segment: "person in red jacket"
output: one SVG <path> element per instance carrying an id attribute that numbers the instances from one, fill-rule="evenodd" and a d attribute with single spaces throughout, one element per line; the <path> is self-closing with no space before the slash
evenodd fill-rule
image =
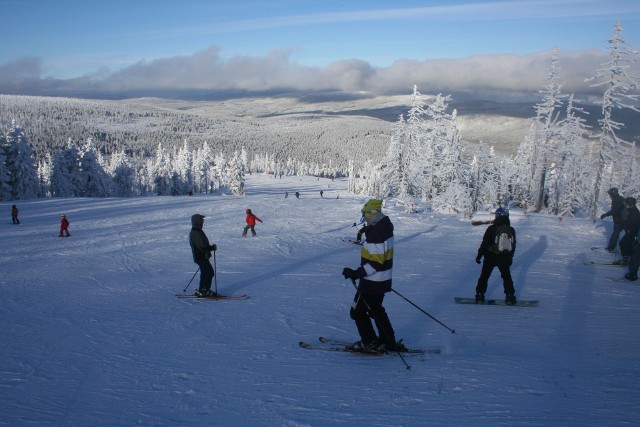
<path id="1" fill-rule="evenodd" d="M 18 213 L 19 213 L 18 209 L 15 204 L 14 204 L 11 211 L 12 221 L 13 224 L 20 224 L 20 222 L 18 218 Z"/>
<path id="2" fill-rule="evenodd" d="M 256 234 L 255 229 L 256 221 L 258 221 L 262 223 L 263 221 L 254 214 L 252 213 L 251 209 L 247 209 L 246 212 L 246 221 L 247 225 L 245 227 L 243 232 L 242 237 L 247 237 L 247 233 L 250 228 L 251 230 L 252 234 L 255 238 Z"/>
<path id="3" fill-rule="evenodd" d="M 67 219 L 65 214 L 64 213 L 60 215 L 62 216 L 61 217 L 60 232 L 59 237 L 68 237 L 71 235 L 68 231 L 69 222 Z"/>

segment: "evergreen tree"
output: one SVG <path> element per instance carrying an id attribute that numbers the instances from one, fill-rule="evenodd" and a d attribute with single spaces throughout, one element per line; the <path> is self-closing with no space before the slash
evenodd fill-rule
<path id="1" fill-rule="evenodd" d="M 22 128 L 13 121 L 2 143 L 5 144 L 1 147 L 4 153 L 5 161 L 5 166 L 8 173 L 8 181 L 10 196 L 11 199 L 26 199 L 38 197 L 38 185 L 36 161 L 30 144 Z"/>
<path id="2" fill-rule="evenodd" d="M 4 152 L 5 139 L 3 135 L 0 135 L 0 200 L 11 200 L 11 188 L 9 184 L 10 175 L 6 163 L 6 158 Z"/>
<path id="3" fill-rule="evenodd" d="M 593 199 L 591 205 L 590 218 L 595 221 L 601 189 L 606 168 L 609 163 L 614 162 L 621 155 L 620 148 L 624 145 L 630 145 L 627 141 L 620 139 L 616 133 L 624 124 L 613 120 L 614 109 L 630 109 L 639 113 L 640 111 L 637 107 L 638 96 L 637 91 L 640 83 L 637 78 L 629 73 L 629 68 L 637 63 L 639 53 L 638 49 L 626 42 L 622 37 L 623 28 L 621 23 L 617 22 L 612 36 L 607 40 L 609 47 L 609 61 L 596 71 L 596 75 L 586 81 L 593 82 L 592 87 L 604 87 L 604 92 L 602 102 L 602 117 L 599 121 L 600 128 L 598 160 L 593 187 Z"/>
<path id="4" fill-rule="evenodd" d="M 95 149 L 92 138 L 88 138 L 86 143 L 82 148 L 80 152 L 80 195 L 87 197 L 105 197 L 109 195 L 109 177 L 104 168 L 101 154 Z"/>
<path id="5" fill-rule="evenodd" d="M 123 149 L 122 151 L 113 155 L 111 165 L 111 192 L 113 196 L 120 197 L 130 197 L 137 194 L 135 182 L 135 170 L 130 166 L 129 161 Z"/>

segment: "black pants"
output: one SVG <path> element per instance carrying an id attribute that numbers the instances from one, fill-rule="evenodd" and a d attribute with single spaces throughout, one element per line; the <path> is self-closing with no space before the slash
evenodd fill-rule
<path id="1" fill-rule="evenodd" d="M 639 265 L 640 267 L 640 245 L 637 241 L 632 246 L 632 251 L 629 262 L 628 266 L 629 272 L 632 276 L 637 276 Z"/>
<path id="2" fill-rule="evenodd" d="M 196 262 L 200 269 L 200 277 L 199 290 L 210 290 L 213 278 L 215 273 L 213 268 L 209 260 L 203 260 Z"/>
<path id="3" fill-rule="evenodd" d="M 374 295 L 367 295 L 357 292 L 354 298 L 354 302 L 351 308 L 350 313 L 351 318 L 355 321 L 359 334 L 363 343 L 367 344 L 378 338 L 372 325 L 371 318 L 375 322 L 379 335 L 381 341 L 390 346 L 395 346 L 396 342 L 395 338 L 395 334 L 387 314 L 382 304 L 384 298 L 384 294 Z"/>
<path id="4" fill-rule="evenodd" d="M 510 271 L 510 260 L 485 255 L 480 276 L 477 283 L 476 292 L 483 295 L 486 293 L 489 278 L 494 268 L 498 267 L 503 280 L 504 294 L 515 294 L 515 291 Z"/>

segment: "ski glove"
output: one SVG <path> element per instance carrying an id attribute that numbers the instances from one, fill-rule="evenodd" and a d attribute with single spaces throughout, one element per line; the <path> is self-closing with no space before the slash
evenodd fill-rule
<path id="1" fill-rule="evenodd" d="M 480 255 L 478 255 L 475 260 L 477 264 L 481 264 L 481 260 L 482 256 Z"/>
<path id="2" fill-rule="evenodd" d="M 215 244 L 214 244 L 210 246 L 210 250 L 214 251 L 214 253 L 217 249 L 217 245 Z"/>
<path id="3" fill-rule="evenodd" d="M 342 272 L 342 276 L 343 275 L 345 279 L 349 279 L 353 281 L 360 278 L 359 272 L 350 268 L 345 267 Z"/>

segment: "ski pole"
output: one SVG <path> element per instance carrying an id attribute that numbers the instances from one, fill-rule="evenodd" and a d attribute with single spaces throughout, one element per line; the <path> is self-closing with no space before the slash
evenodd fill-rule
<path id="1" fill-rule="evenodd" d="M 218 294 L 217 281 L 217 275 L 216 256 L 216 252 L 214 249 L 213 253 L 214 263 L 214 286 L 216 296 Z"/>
<path id="2" fill-rule="evenodd" d="M 360 296 L 366 307 L 369 313 L 374 320 L 377 324 L 380 324 L 363 295 L 361 294 Z M 408 364 L 405 359 L 402 355 L 400 351 L 396 348 L 395 351 L 401 359 L 405 366 L 408 371 L 412 368 Z M 351 279 L 353 285 L 357 292 L 359 293 L 358 289 L 355 282 L 355 279 Z"/>
<path id="3" fill-rule="evenodd" d="M 187 286 L 183 289 L 183 293 L 186 292 L 187 288 L 188 288 L 198 272 L 200 268 L 199 267 L 192 277 Z"/>
<path id="4" fill-rule="evenodd" d="M 455 330 L 454 330 L 450 328 L 439 320 L 421 308 L 405 297 L 395 290 L 393 288 L 392 291 L 408 302 L 422 312 L 435 321 L 440 324 L 444 327 L 449 330 L 454 334 L 455 334 Z"/>

